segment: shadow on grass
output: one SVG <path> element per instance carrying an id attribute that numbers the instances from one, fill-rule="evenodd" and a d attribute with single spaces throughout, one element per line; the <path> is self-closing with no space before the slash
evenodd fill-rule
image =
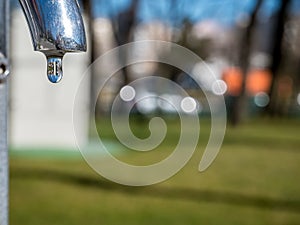
<path id="1" fill-rule="evenodd" d="M 231 192 L 227 192 L 181 188 L 171 188 L 154 186 L 146 187 L 132 187 L 120 185 L 109 181 L 94 177 L 90 177 L 76 174 L 72 174 L 68 172 L 52 170 L 37 170 L 22 168 L 14 168 L 11 172 L 11 179 L 27 179 L 50 180 L 73 185 L 78 185 L 83 187 L 94 188 L 106 191 L 115 192 L 120 192 L 136 196 L 146 196 L 169 199 L 179 199 L 201 203 L 205 202 L 227 204 L 243 206 L 248 206 L 272 210 L 282 210 L 294 212 L 300 212 L 300 200 L 289 200 L 259 196 L 249 195 Z"/>

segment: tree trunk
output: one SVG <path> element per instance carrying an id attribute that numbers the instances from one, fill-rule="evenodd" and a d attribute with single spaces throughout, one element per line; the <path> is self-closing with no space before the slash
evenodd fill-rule
<path id="1" fill-rule="evenodd" d="M 282 43 L 284 35 L 284 30 L 285 22 L 287 17 L 287 13 L 288 7 L 291 1 L 289 0 L 282 0 L 280 9 L 278 13 L 277 20 L 277 24 L 275 28 L 273 38 L 274 36 L 274 42 L 271 54 L 273 59 L 272 64 L 270 69 L 272 73 L 273 77 L 271 87 L 269 93 L 270 98 L 270 102 L 267 108 L 267 113 L 272 116 L 277 115 L 278 111 L 278 109 L 276 109 L 277 102 L 276 85 L 276 78 L 278 77 L 278 73 L 282 56 Z"/>
<path id="2" fill-rule="evenodd" d="M 249 66 L 249 56 L 250 56 L 252 36 L 256 19 L 260 8 L 263 2 L 263 0 L 258 0 L 253 12 L 252 13 L 247 26 L 244 30 L 241 36 L 239 51 L 240 50 L 239 56 L 240 54 L 240 59 L 239 64 L 241 68 L 243 79 L 241 91 L 240 95 L 232 99 L 233 101 L 232 105 L 231 114 L 229 118 L 231 124 L 234 126 L 240 123 L 243 116 L 246 112 L 245 111 L 247 110 L 246 103 L 247 102 L 246 93 L 245 86 L 246 88 L 246 77 L 248 72 Z"/>

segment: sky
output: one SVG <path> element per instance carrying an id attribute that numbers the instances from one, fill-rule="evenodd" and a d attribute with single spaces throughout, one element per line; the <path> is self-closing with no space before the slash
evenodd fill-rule
<path id="1" fill-rule="evenodd" d="M 138 21 L 142 22 L 146 22 L 154 20 L 162 20 L 173 25 L 175 25 L 184 18 L 188 18 L 190 21 L 195 22 L 207 19 L 211 19 L 228 26 L 233 25 L 238 17 L 243 13 L 251 12 L 251 11 L 258 0 L 140 0 L 140 4 L 137 17 Z M 128 7 L 132 0 L 91 0 L 93 5 L 93 13 L 94 17 L 112 17 Z M 280 4 L 281 0 L 265 0 L 260 13 L 263 17 L 268 17 L 277 10 Z M 290 9 L 292 13 L 300 14 L 300 0 L 291 0 L 292 2 Z M 18 0 L 12 0 L 12 6 L 19 6 Z"/>
<path id="2" fill-rule="evenodd" d="M 244 13 L 251 12 L 256 3 L 257 0 L 183 0 L 140 0 L 138 19 L 141 22 L 148 22 L 148 21 L 160 19 L 170 23 L 175 23 L 184 17 L 194 22 L 206 19 L 211 19 L 225 25 L 233 25 L 240 14 Z M 131 1 L 132 0 L 93 0 L 94 4 L 93 11 L 95 17 L 107 17 L 112 16 L 127 8 Z M 264 2 L 260 14 L 265 17 L 269 16 L 279 8 L 281 0 L 264 0 Z M 300 0 L 292 0 L 291 11 L 294 13 L 299 13 L 300 9 Z"/>

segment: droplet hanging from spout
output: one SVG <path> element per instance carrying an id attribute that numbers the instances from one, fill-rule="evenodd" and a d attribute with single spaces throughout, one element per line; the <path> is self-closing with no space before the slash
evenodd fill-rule
<path id="1" fill-rule="evenodd" d="M 58 56 L 48 56 L 47 59 L 47 76 L 50 82 L 54 83 L 58 83 L 62 78 L 63 74 L 62 67 L 62 57 Z"/>

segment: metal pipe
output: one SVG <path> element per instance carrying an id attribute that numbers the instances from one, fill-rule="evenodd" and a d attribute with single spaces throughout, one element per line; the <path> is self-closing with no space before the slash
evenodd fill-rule
<path id="1" fill-rule="evenodd" d="M 8 156 L 7 135 L 7 83 L 5 82 L 1 82 L 0 85 L 0 225 L 8 225 Z"/>
<path id="2" fill-rule="evenodd" d="M 7 77 L 9 73 L 9 62 L 8 52 L 9 29 L 9 19 L 10 17 L 9 0 L 0 0 L 0 225 L 8 225 L 8 176 L 8 156 L 7 133 L 7 110 L 8 106 L 7 83 Z"/>
<path id="3" fill-rule="evenodd" d="M 57 1 L 49 0 L 19 0 L 21 4 L 30 29 L 34 50 L 42 52 L 47 56 L 47 72 L 48 78 L 51 82 L 56 83 L 60 81 L 62 77 L 62 59 L 65 53 L 70 52 L 77 52 L 86 51 L 86 39 L 83 21 L 77 0 L 61 0 Z"/>

